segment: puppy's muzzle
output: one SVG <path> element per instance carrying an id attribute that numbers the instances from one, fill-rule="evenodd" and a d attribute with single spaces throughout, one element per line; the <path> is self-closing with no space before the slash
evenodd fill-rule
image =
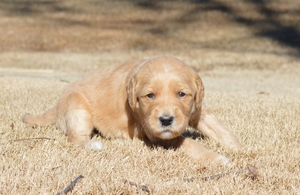
<path id="1" fill-rule="evenodd" d="M 174 117 L 173 116 L 165 115 L 160 117 L 159 116 L 159 120 L 162 126 L 165 127 L 171 126 L 174 120 Z"/>

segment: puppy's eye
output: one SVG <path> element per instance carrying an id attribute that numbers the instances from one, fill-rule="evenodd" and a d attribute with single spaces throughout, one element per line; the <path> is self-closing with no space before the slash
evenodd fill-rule
<path id="1" fill-rule="evenodd" d="M 150 93 L 145 96 L 150 99 L 154 99 L 155 95 L 152 93 Z"/>
<path id="2" fill-rule="evenodd" d="M 185 97 L 187 95 L 183 92 L 179 92 L 178 95 L 178 97 Z"/>

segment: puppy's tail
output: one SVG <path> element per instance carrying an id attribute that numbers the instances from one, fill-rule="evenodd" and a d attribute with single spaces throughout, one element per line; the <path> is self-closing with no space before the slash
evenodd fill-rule
<path id="1" fill-rule="evenodd" d="M 56 107 L 53 107 L 53 108 L 43 114 L 44 115 L 37 116 L 29 115 L 31 114 L 27 113 L 23 116 L 22 120 L 23 122 L 31 125 L 35 127 L 40 126 L 44 126 L 53 125 L 55 123 L 56 117 Z"/>

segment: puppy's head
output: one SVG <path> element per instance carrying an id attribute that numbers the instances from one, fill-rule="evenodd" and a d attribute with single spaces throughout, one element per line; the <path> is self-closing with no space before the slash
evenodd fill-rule
<path id="1" fill-rule="evenodd" d="M 132 74 L 127 87 L 128 99 L 130 107 L 138 116 L 142 127 L 149 139 L 172 139 L 181 135 L 185 130 L 188 125 L 190 116 L 195 111 L 200 111 L 204 92 L 204 88 L 201 80 L 197 73 L 191 68 L 181 61 L 175 58 L 169 57 L 156 57 L 145 61 L 144 61 L 136 67 Z"/>

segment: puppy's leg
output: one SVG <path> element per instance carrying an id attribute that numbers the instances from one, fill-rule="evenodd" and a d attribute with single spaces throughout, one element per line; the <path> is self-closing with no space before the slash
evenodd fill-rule
<path id="1" fill-rule="evenodd" d="M 186 138 L 185 138 L 181 136 L 181 137 L 178 138 L 178 142 L 180 143 L 179 149 L 180 149 L 189 156 L 195 159 L 206 161 L 208 161 L 219 164 L 228 164 L 229 162 L 229 160 L 225 157 L 221 155 L 214 152 L 210 151 L 203 146 L 198 142 L 192 139 Z"/>
<path id="2" fill-rule="evenodd" d="M 63 130 L 68 137 L 68 141 L 78 144 L 82 146 L 87 149 L 94 150 L 98 150 L 102 149 L 102 143 L 98 141 L 90 140 L 93 129 L 93 125 L 91 109 L 87 100 L 82 95 L 78 94 L 71 94 L 60 101 L 58 105 L 57 120 L 57 126 Z"/>
<path id="3" fill-rule="evenodd" d="M 242 148 L 242 145 L 237 139 L 217 118 L 208 108 L 203 108 L 201 112 L 201 115 L 197 125 L 196 128 L 206 136 L 207 136 L 217 141 L 226 146 L 231 148 L 238 149 Z"/>

